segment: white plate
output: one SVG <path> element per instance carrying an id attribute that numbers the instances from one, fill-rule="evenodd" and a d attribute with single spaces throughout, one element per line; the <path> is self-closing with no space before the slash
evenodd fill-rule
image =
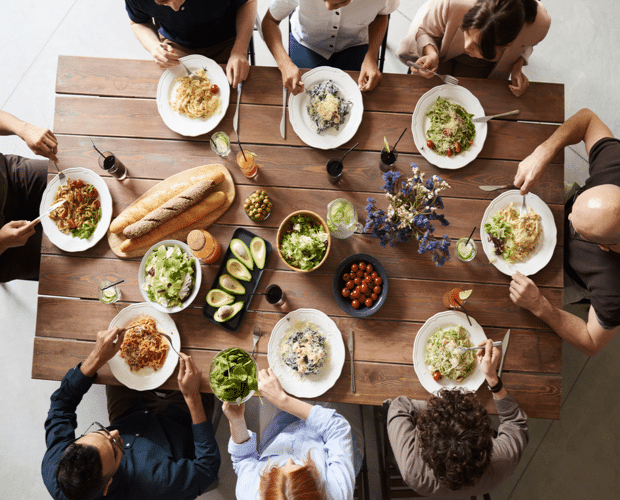
<path id="1" fill-rule="evenodd" d="M 218 125 L 226 113 L 229 104 L 230 94 L 229 82 L 222 68 L 214 61 L 202 55 L 194 54 L 180 59 L 191 72 L 206 68 L 207 75 L 212 84 L 217 84 L 220 90 L 219 94 L 221 101 L 221 112 L 206 119 L 199 118 L 193 119 L 172 110 L 169 101 L 174 97 L 174 91 L 179 84 L 176 79 L 188 75 L 181 65 L 176 66 L 165 71 L 160 78 L 158 85 L 156 99 L 158 110 L 165 124 L 172 130 L 184 136 L 197 136 L 210 132 Z"/>
<path id="2" fill-rule="evenodd" d="M 183 310 L 189 306 L 195 299 L 200 289 L 202 277 L 202 271 L 199 261 L 193 255 L 189 247 L 186 243 L 176 240 L 162 240 L 151 247 L 145 254 L 142 259 L 139 269 L 138 281 L 140 291 L 145 301 L 151 305 L 155 309 L 164 313 L 175 313 Z M 142 286 L 145 281 L 145 269 L 146 261 L 154 249 L 162 245 L 170 246 L 177 245 L 194 261 L 195 279 L 195 284 L 190 296 L 183 301 L 181 306 L 169 307 L 165 307 L 150 300 L 147 293 Z"/>
<path id="3" fill-rule="evenodd" d="M 428 366 L 424 361 L 427 341 L 436 331 L 447 327 L 462 326 L 469 332 L 469 338 L 473 346 L 488 340 L 481 326 L 470 316 L 472 326 L 469 325 L 467 318 L 463 313 L 451 310 L 438 313 L 428 319 L 418 332 L 414 342 L 413 351 L 413 359 L 414 369 L 421 384 L 429 393 L 436 394 L 441 388 L 462 388 L 469 391 L 475 392 L 485 380 L 485 376 L 478 364 L 473 373 L 466 378 L 461 383 L 444 378 L 438 382 L 433 379 L 432 374 Z"/>
<path id="4" fill-rule="evenodd" d="M 79 252 L 91 248 L 106 235 L 112 216 L 112 200 L 109 189 L 104 180 L 97 174 L 87 168 L 76 167 L 63 169 L 64 175 L 72 180 L 80 179 L 87 183 L 91 184 L 98 190 L 102 214 L 101 218 L 92 236 L 86 240 L 62 233 L 51 219 L 47 215 L 41 219 L 42 228 L 49 240 L 60 249 L 69 252 Z M 40 207 L 40 215 L 48 210 L 54 203 L 54 199 L 58 188 L 61 184 L 57 174 L 48 184 L 42 196 Z"/>
<path id="5" fill-rule="evenodd" d="M 117 380 L 128 388 L 141 391 L 154 389 L 165 383 L 175 370 L 179 356 L 173 349 L 169 349 L 164 365 L 157 371 L 147 367 L 133 373 L 118 352 L 109 362 L 110 369 Z M 156 322 L 158 330 L 168 334 L 172 337 L 172 344 L 177 351 L 181 350 L 180 336 L 175 324 L 171 317 L 154 309 L 148 303 L 138 303 L 129 306 L 120 311 L 110 324 L 108 328 L 118 327 L 122 328 L 127 326 L 136 318 L 147 315 L 153 318 Z"/>
<path id="6" fill-rule="evenodd" d="M 474 123 L 476 134 L 472 147 L 452 157 L 448 157 L 437 154 L 431 149 L 427 147 L 426 131 L 430 125 L 430 118 L 425 115 L 433 105 L 438 97 L 445 98 L 462 106 L 467 112 L 475 116 L 484 116 L 484 111 L 478 99 L 468 90 L 461 86 L 445 84 L 434 88 L 424 94 L 417 102 L 412 118 L 412 130 L 414 142 L 417 148 L 427 161 L 438 167 L 446 169 L 460 169 L 475 159 L 483 147 L 487 133 L 487 123 Z"/>
<path id="7" fill-rule="evenodd" d="M 269 364 L 278 378 L 284 390 L 293 396 L 307 398 L 314 398 L 320 396 L 332 387 L 340 376 L 345 358 L 345 348 L 341 332 L 333 321 L 323 312 L 313 309 L 299 309 L 289 313 L 277 323 L 272 331 L 268 347 L 268 358 Z M 293 326 L 296 321 L 310 321 L 323 330 L 329 346 L 329 359 L 320 374 L 302 377 L 283 362 L 280 356 L 280 347 L 285 338 L 286 332 Z"/>
<path id="8" fill-rule="evenodd" d="M 534 252 L 524 261 L 512 264 L 506 262 L 504 258 L 495 254 L 495 246 L 488 240 L 488 236 L 484 229 L 484 224 L 490 221 L 492 216 L 501 210 L 508 207 L 511 203 L 515 203 L 520 210 L 522 198 L 518 190 L 511 190 L 503 193 L 491 201 L 484 214 L 481 225 L 481 236 L 483 249 L 490 262 L 503 273 L 511 277 L 517 270 L 526 276 L 535 274 L 547 265 L 551 259 L 557 242 L 557 230 L 552 212 L 544 201 L 531 192 L 526 195 L 526 204 L 541 216 L 542 238 Z"/>
<path id="9" fill-rule="evenodd" d="M 361 123 L 364 109 L 362 95 L 356 82 L 346 73 L 340 69 L 329 67 L 317 67 L 301 76 L 306 90 L 310 90 L 315 85 L 331 79 L 340 90 L 341 97 L 353 102 L 343 125 L 338 130 L 332 129 L 325 130 L 320 134 L 316 132 L 316 127 L 307 110 L 310 99 L 309 94 L 305 91 L 297 95 L 289 95 L 289 118 L 294 130 L 302 141 L 312 147 L 319 149 L 330 149 L 337 148 L 351 139 L 357 131 Z"/>

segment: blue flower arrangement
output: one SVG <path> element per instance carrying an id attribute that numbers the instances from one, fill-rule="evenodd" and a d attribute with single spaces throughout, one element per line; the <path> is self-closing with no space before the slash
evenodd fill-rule
<path id="1" fill-rule="evenodd" d="M 432 222 L 437 220 L 444 226 L 450 225 L 443 214 L 438 214 L 436 210 L 444 208 L 439 192 L 450 187 L 447 182 L 435 175 L 430 179 L 424 182 L 424 176 L 415 164 L 411 163 L 413 176 L 405 182 L 401 182 L 401 187 L 398 192 L 394 193 L 397 182 L 401 175 L 399 171 L 389 171 L 383 174 L 385 185 L 381 188 L 386 192 L 386 196 L 390 203 L 387 212 L 376 207 L 376 200 L 372 198 L 367 198 L 368 204 L 366 208 L 367 216 L 365 227 L 365 231 L 380 239 L 380 245 L 384 247 L 388 244 L 392 247 L 401 242 L 408 242 L 414 236 L 418 242 L 418 253 L 422 254 L 428 251 L 432 252 L 432 259 L 438 268 L 450 258 L 449 248 L 451 239 L 445 234 L 441 239 L 433 235 L 435 228 Z"/>

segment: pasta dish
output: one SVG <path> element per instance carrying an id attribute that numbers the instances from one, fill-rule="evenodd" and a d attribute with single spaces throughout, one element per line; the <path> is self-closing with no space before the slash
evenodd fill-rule
<path id="1" fill-rule="evenodd" d="M 53 201 L 54 204 L 62 200 L 67 200 L 64 204 L 50 213 L 49 217 L 56 225 L 62 233 L 67 234 L 84 239 L 91 237 L 101 219 L 101 204 L 97 190 L 92 184 L 88 184 L 79 179 L 72 181 L 68 178 L 67 183 L 59 186 Z"/>
<path id="2" fill-rule="evenodd" d="M 195 73 L 201 79 L 193 79 L 189 76 L 182 77 L 174 80 L 181 83 L 176 87 L 174 99 L 168 102 L 174 111 L 184 115 L 192 119 L 199 118 L 209 118 L 215 114 L 221 112 L 221 100 L 218 94 L 220 89 L 210 81 L 205 70 L 200 69 Z"/>
<path id="3" fill-rule="evenodd" d="M 124 339 L 119 352 L 121 357 L 125 360 L 132 372 L 141 370 L 142 368 L 149 367 L 156 371 L 163 366 L 170 347 L 167 340 L 159 334 L 155 320 L 149 316 L 143 316 L 130 323 L 126 330 Z"/>
<path id="4" fill-rule="evenodd" d="M 476 356 L 473 351 L 467 351 L 461 354 L 459 351 L 455 350 L 456 347 L 472 347 L 468 334 L 469 333 L 463 326 L 456 326 L 439 330 L 432 335 L 427 341 L 424 361 L 429 367 L 432 372 L 439 372 L 440 376 L 434 377 L 436 381 L 442 377 L 458 382 L 461 382 L 467 377 L 472 374 L 476 366 Z"/>
<path id="5" fill-rule="evenodd" d="M 338 130 L 340 126 L 344 123 L 345 118 L 349 113 L 352 103 L 340 97 L 340 91 L 331 79 L 315 85 L 310 89 L 306 91 L 310 96 L 310 102 L 307 107 L 307 111 L 317 128 L 317 134 L 332 127 Z"/>
<path id="6" fill-rule="evenodd" d="M 426 115 L 430 118 L 430 126 L 426 132 L 427 146 L 439 155 L 450 157 L 468 149 L 471 145 L 475 136 L 475 127 L 472 121 L 473 114 L 468 113 L 463 107 L 439 96 Z"/>
<path id="7" fill-rule="evenodd" d="M 502 210 L 492 217 L 490 222 L 486 223 L 484 228 L 495 248 L 495 253 L 502 256 L 509 263 L 521 262 L 534 252 L 542 234 L 541 217 L 529 207 L 527 213 L 521 215 L 520 210 L 511 203 L 508 207 Z"/>
<path id="8" fill-rule="evenodd" d="M 308 322 L 302 322 L 291 329 L 283 343 L 282 354 L 282 359 L 285 364 L 300 375 L 318 374 L 324 366 L 327 359 L 327 348 L 326 337 L 315 324 Z"/>

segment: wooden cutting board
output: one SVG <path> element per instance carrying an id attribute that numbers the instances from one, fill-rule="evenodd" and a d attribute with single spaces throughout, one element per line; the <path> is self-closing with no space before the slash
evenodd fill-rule
<path id="1" fill-rule="evenodd" d="M 219 169 L 224 173 L 225 179 L 222 183 L 214 187 L 209 193 L 221 191 L 226 195 L 226 199 L 222 205 L 202 219 L 180 230 L 171 233 L 160 239 L 173 239 L 185 242 L 188 234 L 194 229 L 206 229 L 216 221 L 230 206 L 234 200 L 235 196 L 235 188 L 233 179 L 229 171 L 224 165 L 218 164 L 210 164 L 197 167 L 178 173 L 162 181 L 154 186 L 133 202 L 130 206 L 133 206 L 145 197 L 157 190 L 165 189 L 188 176 L 199 176 L 208 172 L 213 169 Z M 110 247 L 115 254 L 122 258 L 131 258 L 143 256 L 152 245 L 145 246 L 126 253 L 121 251 L 119 247 L 126 239 L 122 232 L 119 234 L 112 233 L 108 230 L 107 237 Z"/>

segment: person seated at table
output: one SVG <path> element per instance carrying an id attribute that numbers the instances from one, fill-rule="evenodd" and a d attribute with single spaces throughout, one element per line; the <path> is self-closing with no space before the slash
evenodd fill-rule
<path id="1" fill-rule="evenodd" d="M 38 217 L 41 198 L 47 184 L 47 171 L 48 161 L 31 159 L 15 155 L 5 155 L 0 152 L 0 282 L 4 283 L 16 279 L 39 280 L 39 273 L 42 230 L 40 225 L 33 226 L 27 223 Z M 49 129 L 37 127 L 19 119 L 7 112 L 0 110 L 0 135 L 18 135 L 34 153 L 56 161 L 58 141 Z"/>
<path id="2" fill-rule="evenodd" d="M 588 109 L 582 109 L 563 124 L 529 156 L 520 163 L 513 183 L 524 195 L 536 184 L 551 161 L 564 147 L 584 141 L 589 157 L 589 176 L 584 185 L 565 205 L 564 242 L 564 268 L 568 276 L 589 299 L 590 305 L 587 322 L 551 304 L 532 280 L 518 272 L 513 274 L 510 286 L 510 298 L 518 305 L 530 311 L 546 323 L 562 338 L 590 356 L 599 353 L 616 333 L 620 320 L 620 142 L 595 113 Z"/>
<path id="3" fill-rule="evenodd" d="M 410 72 L 432 78 L 435 73 L 466 77 L 501 79 L 510 79 L 509 88 L 517 98 L 528 88 L 529 81 L 521 69 L 526 65 L 535 45 L 545 38 L 550 26 L 550 15 L 538 0 L 432 0 L 423 5 L 415 16 L 409 31 L 397 51 L 398 57 L 406 64 L 411 61 L 426 69 L 422 71 L 412 67 Z"/>
<path id="4" fill-rule="evenodd" d="M 388 436 L 395 458 L 404 481 L 421 497 L 447 497 L 458 491 L 461 498 L 487 493 L 498 485 L 515 471 L 528 441 L 527 416 L 503 385 L 496 372 L 501 358 L 501 350 L 492 346 L 492 339 L 480 344 L 486 348 L 478 351 L 478 360 L 483 371 L 499 415 L 499 427 L 497 433 L 493 430 L 490 419 L 485 408 L 473 392 L 444 388 L 440 390 L 437 396 L 432 395 L 427 402 L 414 400 L 401 396 L 392 401 L 388 400 L 387 425 Z"/>
<path id="5" fill-rule="evenodd" d="M 192 54 L 201 54 L 222 64 L 226 63 L 226 74 L 230 85 L 235 86 L 239 83 L 246 80 L 249 73 L 248 49 L 256 20 L 257 0 L 125 0 L 127 10 L 131 23 L 131 27 L 137 39 L 152 56 L 161 68 L 170 68 L 179 65 L 179 58 Z"/>
<path id="6" fill-rule="evenodd" d="M 59 389 L 51 396 L 51 406 L 45 424 L 47 450 L 42 463 L 43 482 L 54 499 L 140 499 L 194 499 L 216 480 L 220 464 L 220 456 L 210 418 L 214 398 L 203 396 L 199 391 L 202 374 L 191 357 L 181 353 L 178 380 L 180 391 L 167 391 L 163 398 L 151 391 L 138 392 L 123 387 L 107 386 L 109 420 L 113 424 L 107 428 L 95 421 L 85 433 L 76 439 L 74 430 L 77 426 L 76 407 L 96 380 L 98 370 L 118 352 L 124 338 L 125 331 L 118 328 L 98 332 L 94 349 L 82 363 L 67 372 Z"/>
<path id="7" fill-rule="evenodd" d="M 344 70 L 361 71 L 358 80 L 360 91 L 369 91 L 375 88 L 382 77 L 377 64 L 379 52 L 388 24 L 388 16 L 399 6 L 399 0 L 356 0 L 350 6 L 351 0 L 273 0 L 262 22 L 262 31 L 266 44 L 274 57 L 282 75 L 283 85 L 296 96 L 304 90 L 300 68 L 314 68 L 320 66 L 330 66 Z M 278 24 L 292 13 L 291 32 L 289 38 L 289 52 L 286 53 Z"/>
<path id="8" fill-rule="evenodd" d="M 236 489 L 237 500 L 253 500 L 258 497 L 262 500 L 323 499 L 352 500 L 356 474 L 360 471 L 363 455 L 363 435 L 359 432 L 352 433 L 352 428 L 348 421 L 335 410 L 332 405 L 322 403 L 314 405 L 285 394 L 273 369 L 259 371 L 258 378 L 259 393 L 268 401 L 261 404 L 260 425 L 262 429 L 260 447 L 257 453 L 257 435 L 247 429 L 244 416 L 244 404 L 238 405 L 223 404 L 223 410 L 229 421 L 231 436 L 228 447 L 238 479 Z M 352 405 L 337 405 L 340 413 L 357 407 Z M 351 421 L 356 422 L 352 415 Z"/>

